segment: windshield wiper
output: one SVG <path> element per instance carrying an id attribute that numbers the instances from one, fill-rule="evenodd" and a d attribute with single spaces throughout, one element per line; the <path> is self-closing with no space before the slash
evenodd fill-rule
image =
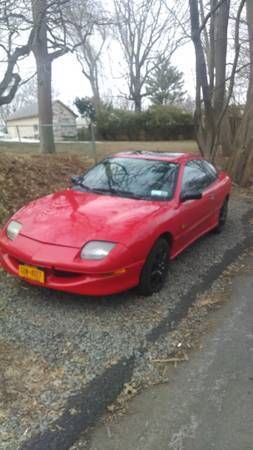
<path id="1" fill-rule="evenodd" d="M 123 197 L 137 199 L 137 200 L 146 198 L 145 196 L 141 196 L 134 193 L 130 191 L 119 190 L 114 188 L 94 188 L 89 190 L 93 191 L 91 192 L 95 192 L 99 193 L 117 195 Z"/>
<path id="2" fill-rule="evenodd" d="M 127 197 L 139 200 L 140 199 L 144 199 L 147 197 L 139 195 L 134 193 L 130 191 L 124 191 L 118 190 L 116 191 L 115 192 L 115 193 L 123 197 Z"/>
<path id="3" fill-rule="evenodd" d="M 80 186 L 86 190 L 89 191 L 93 191 L 93 189 L 86 185 L 81 182 L 79 185 Z"/>
<path id="4" fill-rule="evenodd" d="M 75 190 L 84 190 L 88 192 L 92 192 L 94 190 L 92 189 L 88 186 L 84 184 L 80 181 L 74 183 L 72 188 Z"/>

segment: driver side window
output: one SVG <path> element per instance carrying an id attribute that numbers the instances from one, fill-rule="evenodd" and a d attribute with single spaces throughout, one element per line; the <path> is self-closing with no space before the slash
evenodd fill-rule
<path id="1" fill-rule="evenodd" d="M 207 174 L 204 170 L 202 164 L 202 160 L 194 160 L 187 162 L 185 166 L 184 171 L 182 183 L 182 193 L 186 193 L 190 191 L 197 191 L 202 192 L 210 183 L 210 181 Z"/>

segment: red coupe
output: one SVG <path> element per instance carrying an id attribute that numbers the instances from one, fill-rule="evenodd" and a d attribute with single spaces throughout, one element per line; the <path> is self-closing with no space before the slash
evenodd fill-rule
<path id="1" fill-rule="evenodd" d="M 16 213 L 0 232 L 0 263 L 5 270 L 33 284 L 69 292 L 88 295 L 105 295 L 123 291 L 138 285 L 141 293 L 147 295 L 159 291 L 165 282 L 169 261 L 174 258 L 194 241 L 211 230 L 221 231 L 225 225 L 231 188 L 231 181 L 227 174 L 216 169 L 212 164 L 196 155 L 180 153 L 165 153 L 136 151 L 116 154 L 103 160 L 82 176 L 72 177 L 72 187 L 31 202 Z"/>

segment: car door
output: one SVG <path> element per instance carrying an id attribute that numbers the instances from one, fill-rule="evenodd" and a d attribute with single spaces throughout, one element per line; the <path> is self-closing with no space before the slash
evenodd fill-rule
<path id="1" fill-rule="evenodd" d="M 183 168 L 183 172 L 181 188 L 181 194 L 192 192 L 199 192 L 203 195 L 201 199 L 193 200 L 181 201 L 178 209 L 180 228 L 178 238 L 178 247 L 182 249 L 184 248 L 200 236 L 210 228 L 210 218 L 213 208 L 214 200 L 213 191 L 211 187 L 213 181 L 204 167 L 201 159 L 188 161 Z"/>

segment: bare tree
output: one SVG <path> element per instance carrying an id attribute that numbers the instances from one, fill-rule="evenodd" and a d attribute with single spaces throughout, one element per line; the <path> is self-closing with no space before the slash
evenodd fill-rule
<path id="1" fill-rule="evenodd" d="M 156 67 L 158 52 L 163 57 L 169 60 L 181 41 L 177 34 L 178 28 L 171 13 L 166 7 L 163 0 L 114 0 L 116 20 L 116 32 L 122 48 L 127 68 L 127 80 L 129 92 L 128 98 L 133 101 L 136 111 L 141 111 L 142 107 L 142 98 L 148 95 L 144 88 L 148 77 Z"/>
<path id="2" fill-rule="evenodd" d="M 13 99 L 10 103 L 0 106 L 0 122 L 6 125 L 7 118 L 12 114 L 19 110 L 21 108 L 27 105 L 32 102 L 34 104 L 37 100 L 37 82 L 35 76 L 31 77 L 31 78 L 20 83 L 16 93 Z"/>
<path id="3" fill-rule="evenodd" d="M 50 152 L 54 151 L 54 144 L 52 126 L 51 82 L 51 66 L 52 62 L 56 57 L 60 56 L 68 51 L 66 43 L 66 31 L 62 11 L 62 7 L 70 0 L 53 0 L 49 2 L 46 0 L 21 0 L 17 2 L 14 0 L 2 0 L 0 8 L 0 31 L 2 38 L 0 47 L 5 67 L 5 71 L 0 86 L 0 105 L 7 104 L 11 102 L 15 95 L 21 82 L 21 78 L 18 69 L 17 63 L 33 51 L 36 62 L 38 85 L 38 99 L 40 126 L 40 133 L 41 151 L 46 152 Z M 25 43 L 21 42 L 26 38 Z"/>
<path id="4" fill-rule="evenodd" d="M 212 159 L 214 159 L 217 149 L 222 122 L 225 116 L 228 104 L 226 96 L 226 78 L 228 29 L 230 6 L 230 0 L 211 0 L 208 4 L 209 10 L 205 15 L 205 6 L 202 0 L 189 0 L 191 24 L 191 33 L 196 55 L 196 99 L 195 122 L 197 139 L 200 150 L 202 154 L 206 154 Z"/>
<path id="5" fill-rule="evenodd" d="M 225 144 L 232 150 L 228 166 L 233 179 L 244 187 L 252 180 L 253 170 L 253 4 L 252 0 L 240 0 L 233 4 L 233 11 L 231 11 L 230 0 L 211 0 L 209 7 L 210 12 L 206 13 L 207 3 L 203 4 L 202 0 L 189 0 L 191 19 L 192 39 L 194 44 L 196 56 L 196 103 L 195 122 L 199 147 L 201 152 L 213 160 L 216 155 L 219 143 Z M 242 74 L 248 88 L 246 101 L 246 105 L 240 105 L 240 120 L 234 134 L 228 129 L 226 120 L 230 102 L 233 98 L 236 85 Z M 231 51 L 227 52 L 229 36 L 229 31 L 233 36 L 233 59 L 229 59 Z M 247 37 L 244 28 L 245 23 L 247 27 Z M 246 4 L 246 21 L 244 14 Z"/>
<path id="6" fill-rule="evenodd" d="M 240 0 L 233 5 L 234 15 L 231 10 L 230 0 L 214 0 L 205 3 L 201 0 L 189 0 L 191 21 L 192 39 L 194 44 L 196 57 L 196 102 L 195 121 L 197 140 L 201 153 L 214 160 L 220 143 L 225 155 L 230 155 L 233 150 L 233 145 L 228 113 L 229 105 L 234 92 L 237 75 L 242 69 L 239 63 L 240 54 L 242 47 L 241 30 L 242 18 L 245 0 Z M 233 45 L 228 53 L 228 41 L 231 33 L 234 37 Z M 233 56 L 231 61 L 232 52 Z"/>
<path id="7" fill-rule="evenodd" d="M 235 181 L 241 185 L 245 186 L 253 181 L 253 4 L 252 0 L 246 0 L 247 21 L 249 44 L 249 73 L 248 86 L 247 99 L 242 120 L 241 125 L 237 133 L 234 145 L 234 154 L 233 154 L 230 162 L 229 169 Z"/>
<path id="8" fill-rule="evenodd" d="M 0 59 L 1 67 L 0 90 L 0 106 L 10 103 L 14 97 L 21 82 L 21 78 L 17 66 L 18 62 L 28 55 L 31 51 L 34 35 L 34 29 L 31 25 L 31 21 L 26 12 L 27 8 L 27 4 L 26 0 L 20 0 L 18 3 L 14 0 L 1 0 L 0 5 Z"/>
<path id="9" fill-rule="evenodd" d="M 101 59 L 102 51 L 104 47 L 106 39 L 106 30 L 101 28 L 95 35 L 95 39 L 92 43 L 92 38 L 88 38 L 85 44 L 80 46 L 77 52 L 77 58 L 82 68 L 82 72 L 85 77 L 89 82 L 91 87 L 93 99 L 95 106 L 98 107 L 101 102 L 99 80 L 100 73 L 102 72 L 102 63 Z"/>
<path id="10" fill-rule="evenodd" d="M 73 46 L 75 46 L 75 52 L 82 69 L 83 74 L 90 84 L 94 103 L 97 107 L 100 103 L 100 95 L 99 78 L 102 71 L 102 62 L 101 58 L 107 35 L 107 26 L 110 20 L 106 12 L 98 0 L 89 0 L 85 2 L 77 0 L 70 12 L 69 20 L 71 21 L 71 31 L 70 35 Z M 85 40 L 83 36 L 87 36 Z"/>
<path id="11" fill-rule="evenodd" d="M 51 6 L 47 0 L 32 0 L 32 13 L 33 25 L 36 31 L 35 32 L 32 49 L 36 62 L 38 90 L 39 133 L 40 135 L 40 148 L 42 153 L 51 153 L 55 151 L 53 131 L 52 91 L 52 61 L 65 54 L 68 50 L 66 39 L 65 23 L 62 18 L 61 1 L 55 3 Z M 59 26 L 63 32 L 63 37 L 59 32 Z"/>
<path id="12" fill-rule="evenodd" d="M 38 101 L 40 124 L 40 137 L 41 151 L 47 153 L 54 152 L 52 105 L 51 84 L 52 65 L 53 61 L 70 51 L 74 51 L 80 46 L 86 49 L 86 40 L 91 33 L 95 24 L 98 24 L 98 16 L 96 4 L 95 0 L 54 0 L 51 2 L 48 0 L 32 0 L 33 23 L 37 31 L 34 40 L 32 50 L 36 60 L 38 84 Z M 78 30 L 74 40 L 73 39 L 73 32 Z M 87 49 L 91 48 L 87 42 Z M 92 60 L 92 56 L 90 56 L 90 61 Z"/>
<path id="13" fill-rule="evenodd" d="M 33 52 L 36 62 L 38 89 L 38 104 L 40 128 L 40 142 L 41 152 L 46 153 L 54 152 L 55 148 L 54 146 L 51 90 L 52 62 L 57 58 L 65 54 L 84 42 L 90 31 L 85 30 L 80 41 L 73 45 L 70 39 L 72 22 L 71 21 L 71 10 L 82 0 L 19 0 L 18 5 L 16 0 L 2 0 L 0 6 L 0 35 L 4 37 L 1 42 L 0 48 L 2 59 L 6 66 L 2 81 L 0 81 L 0 105 L 10 103 L 16 93 L 21 80 L 20 76 L 17 69 L 17 64 L 19 60 Z M 19 43 L 26 37 L 25 43 Z"/>

